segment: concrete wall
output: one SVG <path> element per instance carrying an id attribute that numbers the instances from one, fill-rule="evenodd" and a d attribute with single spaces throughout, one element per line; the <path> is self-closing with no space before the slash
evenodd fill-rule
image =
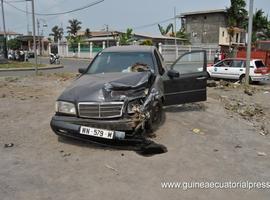
<path id="1" fill-rule="evenodd" d="M 226 27 L 227 22 L 226 18 L 225 13 L 208 13 L 210 14 L 206 14 L 190 15 L 185 17 L 185 27 L 187 32 L 190 36 L 190 40 L 192 44 L 197 44 L 214 43 L 218 44 L 219 42 L 219 28 L 222 27 Z"/>

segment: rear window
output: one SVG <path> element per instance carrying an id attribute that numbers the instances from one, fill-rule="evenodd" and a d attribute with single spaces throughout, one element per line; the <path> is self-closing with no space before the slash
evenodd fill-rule
<path id="1" fill-rule="evenodd" d="M 263 62 L 259 60 L 260 61 L 255 61 L 255 64 L 257 68 L 264 68 L 265 66 Z"/>

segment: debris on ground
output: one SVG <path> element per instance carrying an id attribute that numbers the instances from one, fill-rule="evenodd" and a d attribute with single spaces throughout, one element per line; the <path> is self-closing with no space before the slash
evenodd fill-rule
<path id="1" fill-rule="evenodd" d="M 264 115 L 264 113 L 263 109 L 259 104 L 253 103 L 248 103 L 238 99 L 230 98 L 222 98 L 221 96 L 221 102 L 222 100 L 225 104 L 224 106 L 226 110 L 237 113 L 245 119 L 249 119 L 253 117 L 260 117 Z"/>
<path id="2" fill-rule="evenodd" d="M 254 90 L 252 90 L 249 88 L 245 88 L 244 91 L 244 93 L 250 96 L 252 96 L 254 94 Z"/>
<path id="3" fill-rule="evenodd" d="M 269 91 L 266 91 L 262 94 L 269 94 Z"/>
<path id="4" fill-rule="evenodd" d="M 269 131 L 265 125 L 266 124 L 261 124 L 260 130 L 261 128 L 260 133 L 260 135 L 265 136 L 269 134 Z"/>
<path id="5" fill-rule="evenodd" d="M 242 148 L 242 146 L 240 145 L 236 145 L 235 148 Z"/>
<path id="6" fill-rule="evenodd" d="M 197 128 L 196 128 L 192 129 L 192 131 L 193 133 L 203 135 L 204 133 L 199 129 Z"/>
<path id="7" fill-rule="evenodd" d="M 257 155 L 260 156 L 266 156 L 268 155 L 264 152 L 257 152 Z"/>
<path id="8" fill-rule="evenodd" d="M 118 170 L 107 164 L 106 163 L 105 167 L 111 170 L 116 172 L 117 175 L 119 175 Z"/>
<path id="9" fill-rule="evenodd" d="M 12 143 L 8 143 L 3 146 L 6 148 L 10 148 L 14 146 L 14 144 Z"/>
<path id="10" fill-rule="evenodd" d="M 209 80 L 208 82 L 207 80 L 207 87 L 217 87 L 217 82 L 213 80 Z"/>

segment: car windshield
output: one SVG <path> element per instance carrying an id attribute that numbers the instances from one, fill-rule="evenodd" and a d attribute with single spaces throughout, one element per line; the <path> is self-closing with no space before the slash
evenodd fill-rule
<path id="1" fill-rule="evenodd" d="M 87 73 L 92 74 L 104 73 L 123 72 L 123 73 L 128 72 L 138 72 L 151 70 L 153 73 L 154 71 L 152 55 L 150 52 L 101 52 L 91 64 L 91 65 Z"/>

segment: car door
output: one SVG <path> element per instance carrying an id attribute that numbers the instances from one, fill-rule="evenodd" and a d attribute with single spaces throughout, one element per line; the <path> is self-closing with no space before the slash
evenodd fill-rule
<path id="1" fill-rule="evenodd" d="M 230 66 L 228 71 L 227 72 L 227 77 L 231 79 L 235 79 L 238 80 L 240 76 L 240 75 L 244 73 L 244 61 L 242 60 L 232 60 L 232 62 Z"/>
<path id="2" fill-rule="evenodd" d="M 164 85 L 164 92 L 165 96 L 164 105 L 166 106 L 170 105 L 174 105 L 192 102 L 205 101 L 207 97 L 206 96 L 206 86 L 207 82 L 208 74 L 206 70 L 207 64 L 206 55 L 206 51 L 193 51 L 186 53 L 181 56 L 171 65 L 170 70 L 167 71 L 167 78 L 163 81 Z"/>
<path id="3" fill-rule="evenodd" d="M 230 59 L 226 59 L 224 60 L 219 62 L 213 66 L 213 70 L 211 72 L 211 76 L 217 78 L 228 78 L 228 74 L 229 68 L 230 66 L 232 61 Z"/>

